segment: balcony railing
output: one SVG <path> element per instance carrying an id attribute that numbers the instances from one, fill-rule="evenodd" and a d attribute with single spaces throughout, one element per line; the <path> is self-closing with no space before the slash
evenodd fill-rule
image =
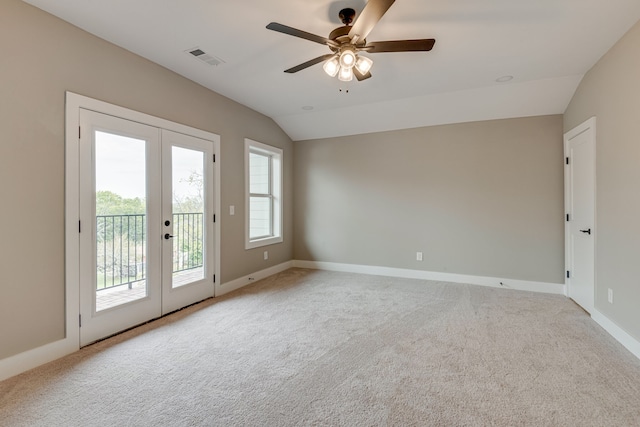
<path id="1" fill-rule="evenodd" d="M 202 248 L 203 238 L 203 213 L 173 213 L 173 230 L 174 234 L 173 241 L 173 273 L 199 268 L 203 266 L 203 252 Z"/>
<path id="2" fill-rule="evenodd" d="M 130 289 L 134 283 L 146 280 L 146 235 L 147 231 L 145 214 L 131 214 L 129 215 L 96 215 L 97 261 L 97 276 L 96 285 L 98 290 L 127 285 Z M 173 217 L 173 264 L 172 269 L 173 273 L 199 268 L 203 266 L 203 213 L 175 213 Z"/>

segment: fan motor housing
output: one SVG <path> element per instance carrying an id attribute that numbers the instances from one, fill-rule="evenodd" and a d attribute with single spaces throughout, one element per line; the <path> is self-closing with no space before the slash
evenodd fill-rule
<path id="1" fill-rule="evenodd" d="M 337 28 L 330 33 L 329 39 L 335 41 L 341 45 L 346 44 L 353 44 L 349 36 L 349 31 L 350 33 L 352 27 L 347 25 Z M 366 44 L 366 40 L 359 40 L 354 46 L 358 47 L 362 47 Z M 337 52 L 339 49 L 339 47 L 329 46 L 333 52 Z"/>

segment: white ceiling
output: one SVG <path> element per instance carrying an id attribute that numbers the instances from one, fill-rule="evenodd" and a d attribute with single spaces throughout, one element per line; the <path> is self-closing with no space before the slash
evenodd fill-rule
<path id="1" fill-rule="evenodd" d="M 326 37 L 330 31 L 341 25 L 337 15 L 342 7 L 351 7 L 360 12 L 366 2 L 362 0 L 339 1 L 317 0 L 108 0 L 24 0 L 85 30 L 174 71 L 212 90 L 273 118 L 294 141 L 459 122 L 563 113 L 582 77 L 619 38 L 640 19 L 640 0 L 398 0 L 368 36 L 368 41 L 426 38 L 435 38 L 437 42 L 432 52 L 382 53 L 369 56 L 374 60 L 371 79 L 344 84 L 326 75 L 319 64 L 295 74 L 285 74 L 283 70 L 329 52 L 326 46 L 268 30 L 264 26 L 273 21 Z M 196 47 L 225 61 L 219 66 L 205 65 L 185 52 Z M 509 83 L 498 83 L 495 79 L 507 75 L 515 77 Z"/>

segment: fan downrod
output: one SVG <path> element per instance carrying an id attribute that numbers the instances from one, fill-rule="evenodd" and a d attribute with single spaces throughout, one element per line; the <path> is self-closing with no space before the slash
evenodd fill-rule
<path id="1" fill-rule="evenodd" d="M 356 13 L 354 9 L 350 8 L 343 8 L 339 13 L 339 17 L 342 22 L 345 26 L 349 26 L 353 21 Z"/>

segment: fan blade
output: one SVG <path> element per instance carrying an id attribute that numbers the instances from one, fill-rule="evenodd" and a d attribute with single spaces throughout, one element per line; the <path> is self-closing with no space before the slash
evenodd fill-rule
<path id="1" fill-rule="evenodd" d="M 325 45 L 332 46 L 337 46 L 338 44 L 332 40 L 310 33 L 287 26 L 279 23 L 272 22 L 266 26 L 266 28 L 274 31 L 297 37 L 314 42 Z"/>
<path id="2" fill-rule="evenodd" d="M 369 0 L 368 2 L 354 23 L 349 33 L 349 36 L 352 42 L 356 43 L 365 39 L 370 32 L 383 16 L 395 1 L 396 0 Z"/>
<path id="3" fill-rule="evenodd" d="M 353 72 L 355 76 L 358 81 L 362 81 L 372 77 L 372 74 L 369 72 L 365 73 L 367 74 L 362 74 L 355 66 L 353 69 Z"/>
<path id="4" fill-rule="evenodd" d="M 435 43 L 435 39 L 420 39 L 418 40 L 405 40 L 391 41 L 373 42 L 369 43 L 363 48 L 360 49 L 370 53 L 393 52 L 427 51 L 432 49 Z"/>
<path id="5" fill-rule="evenodd" d="M 336 55 L 332 54 L 328 54 L 313 59 L 306 62 L 297 66 L 291 68 L 287 70 L 285 70 L 285 73 L 295 73 L 302 70 L 319 63 L 329 59 Z"/>

